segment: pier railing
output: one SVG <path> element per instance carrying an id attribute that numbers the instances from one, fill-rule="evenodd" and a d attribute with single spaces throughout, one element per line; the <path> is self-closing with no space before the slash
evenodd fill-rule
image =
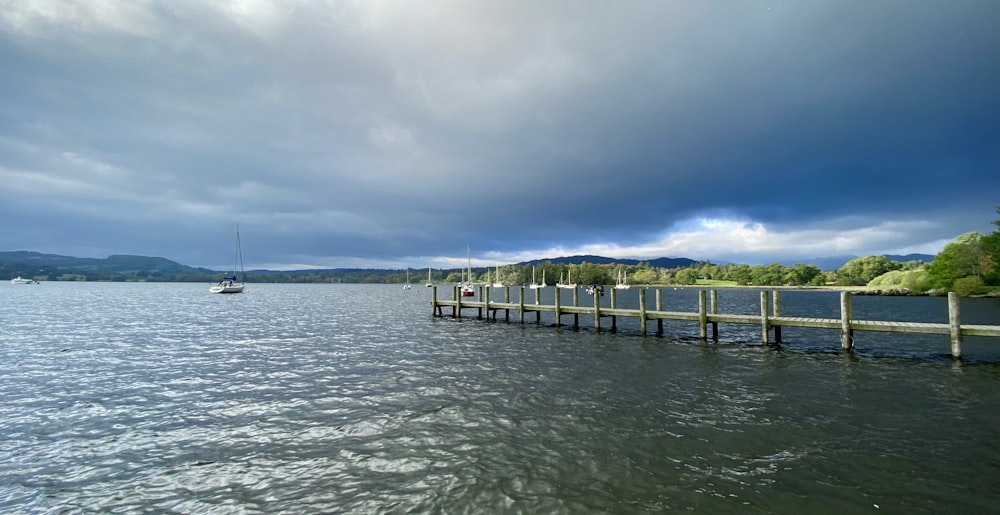
<path id="1" fill-rule="evenodd" d="M 840 331 L 841 348 L 849 351 L 854 349 L 854 331 L 873 331 L 948 335 L 951 343 L 951 356 L 961 359 L 963 337 L 968 336 L 1000 337 L 1000 326 L 960 324 L 960 297 L 954 293 L 948 293 L 949 323 L 936 323 L 859 320 L 852 317 L 852 294 L 847 291 L 840 292 L 840 318 L 819 318 L 782 316 L 780 291 L 760 291 L 760 315 L 726 314 L 718 313 L 717 291 L 698 290 L 698 312 L 663 311 L 662 306 L 662 290 L 655 287 L 655 304 L 651 310 L 647 305 L 646 288 L 634 288 L 639 294 L 639 309 L 618 307 L 616 289 L 610 289 L 610 305 L 602 305 L 600 292 L 593 292 L 593 306 L 580 306 L 580 288 L 572 288 L 572 301 L 568 304 L 563 302 L 561 288 L 554 289 L 554 303 L 541 305 L 538 289 L 532 302 L 526 302 L 524 286 L 517 286 L 517 302 L 511 302 L 511 287 L 503 287 L 503 301 L 490 299 L 491 288 L 481 286 L 478 290 L 478 300 L 463 298 L 455 285 L 451 300 L 438 298 L 438 286 L 433 286 L 431 306 L 433 316 L 444 316 L 444 308 L 451 307 L 451 317 L 461 317 L 464 309 L 477 310 L 477 317 L 497 319 L 497 311 L 505 311 L 505 318 L 510 321 L 510 311 L 517 311 L 520 324 L 525 322 L 526 314 L 534 313 L 535 323 L 540 322 L 542 312 L 554 313 L 556 326 L 563 325 L 562 316 L 573 315 L 573 327 L 579 326 L 579 315 L 592 316 L 595 330 L 602 330 L 602 318 L 609 318 L 612 330 L 616 329 L 617 317 L 637 318 L 642 336 L 648 335 L 648 322 L 656 322 L 656 335 L 663 335 L 663 320 L 689 321 L 698 323 L 700 339 L 719 341 L 718 323 L 756 325 L 760 327 L 761 341 L 765 345 L 781 343 L 781 328 L 787 327 L 831 329 Z"/>

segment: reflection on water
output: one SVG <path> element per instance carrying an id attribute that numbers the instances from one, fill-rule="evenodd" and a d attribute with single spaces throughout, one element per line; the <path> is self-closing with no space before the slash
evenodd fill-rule
<path id="1" fill-rule="evenodd" d="M 666 338 L 641 338 L 627 326 L 620 333 L 430 317 L 429 291 L 385 286 L 309 285 L 252 285 L 244 296 L 212 296 L 204 285 L 47 283 L 39 287 L 4 289 L 3 341 L 0 352 L 0 507 L 3 511 L 350 512 L 440 511 L 617 512 L 650 510 L 857 511 L 875 509 L 912 513 L 983 512 L 995 509 L 1000 448 L 992 443 L 1000 426 L 1000 362 L 993 344 L 983 343 L 962 364 L 946 359 L 948 340 L 894 340 L 873 332 L 855 354 L 841 354 L 836 332 L 800 335 L 786 330 L 783 348 L 741 345 L 738 333 L 723 329 L 725 343 L 705 345 L 672 336 L 698 328 L 667 323 Z M 795 317 L 823 307 L 826 297 L 783 294 L 784 312 Z M 858 301 L 855 310 L 903 312 L 912 305 Z M 963 316 L 988 318 L 992 304 L 963 303 Z M 736 294 L 720 292 L 720 301 L 739 303 Z M 746 292 L 752 309 L 760 294 Z"/>

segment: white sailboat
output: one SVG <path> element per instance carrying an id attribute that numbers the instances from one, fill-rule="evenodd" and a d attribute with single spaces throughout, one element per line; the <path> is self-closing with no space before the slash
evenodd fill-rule
<path id="1" fill-rule="evenodd" d="M 630 287 L 627 280 L 627 272 L 623 270 L 619 270 L 618 273 L 617 282 L 614 289 L 629 289 Z"/>
<path id="2" fill-rule="evenodd" d="M 224 277 L 219 283 L 215 284 L 210 287 L 210 293 L 216 293 L 226 294 L 233 293 L 243 293 L 245 288 L 245 273 L 243 268 L 239 230 L 239 226 L 237 223 L 236 234 L 236 246 L 233 271 L 231 276 Z M 243 277 L 243 281 L 239 279 L 236 272 L 238 265 L 240 273 Z"/>
<path id="3" fill-rule="evenodd" d="M 409 270 L 407 267 L 406 272 L 406 282 L 403 287 L 404 290 L 408 290 L 411 289 Z"/>
<path id="4" fill-rule="evenodd" d="M 562 274 L 560 277 L 560 282 L 557 286 L 561 288 L 572 289 L 576 288 L 576 283 L 573 283 L 571 277 L 571 269 L 569 269 L 567 275 L 567 279 L 566 283 L 562 283 L 561 278 L 562 280 Z"/>
<path id="5" fill-rule="evenodd" d="M 431 278 L 431 269 L 432 268 L 428 267 L 428 276 L 427 283 L 424 285 L 427 287 L 432 287 L 433 285 Z"/>
<path id="6" fill-rule="evenodd" d="M 467 268 L 467 278 L 465 273 L 463 273 L 463 279 L 460 287 L 461 291 L 461 296 L 466 297 L 471 297 L 475 295 L 475 290 L 472 284 L 471 265 L 471 252 L 467 246 L 467 257 L 468 261 Z"/>
<path id="7" fill-rule="evenodd" d="M 532 281 L 529 286 L 530 289 L 538 289 L 544 287 L 544 284 L 541 285 L 537 283 L 535 277 L 536 268 L 533 264 L 532 269 Z M 543 284 L 544 282 L 544 269 L 543 271 Z"/>
<path id="8" fill-rule="evenodd" d="M 491 286 L 495 288 L 503 288 L 504 284 L 500 281 L 499 266 L 497 263 L 496 267 L 496 271 L 495 280 L 492 284 Z"/>

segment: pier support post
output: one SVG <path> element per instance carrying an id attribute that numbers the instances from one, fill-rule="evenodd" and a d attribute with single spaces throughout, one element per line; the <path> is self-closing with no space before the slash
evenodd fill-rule
<path id="1" fill-rule="evenodd" d="M 525 321 L 525 313 L 524 309 L 525 301 L 524 303 L 525 298 L 525 294 L 524 287 L 520 285 L 519 290 L 519 322 L 523 325 Z"/>
<path id="2" fill-rule="evenodd" d="M 658 287 L 655 291 L 655 310 L 658 312 L 662 311 L 662 290 Z M 662 337 L 663 333 L 663 318 L 657 318 L 657 326 L 656 335 Z"/>
<path id="3" fill-rule="evenodd" d="M 600 310 L 600 295 L 598 291 L 595 291 L 593 295 L 594 299 L 594 323 L 595 331 L 600 331 L 601 326 L 600 317 L 601 319 Z"/>
<path id="4" fill-rule="evenodd" d="M 647 332 L 646 303 L 646 288 L 639 288 L 639 299 L 640 331 L 642 336 L 645 337 Z"/>
<path id="5" fill-rule="evenodd" d="M 540 305 L 540 288 L 533 290 L 535 297 L 535 304 L 536 306 Z M 540 320 L 541 312 L 536 309 L 535 314 L 536 324 L 540 324 Z"/>
<path id="6" fill-rule="evenodd" d="M 760 296 L 761 329 L 762 345 L 769 345 L 769 325 L 768 321 L 769 305 L 769 295 L 767 291 L 761 291 Z"/>
<path id="7" fill-rule="evenodd" d="M 432 310 L 432 316 L 439 316 L 440 308 L 437 304 L 437 287 L 433 285 L 432 290 L 432 298 L 431 302 Z"/>
<path id="8" fill-rule="evenodd" d="M 561 327 L 561 314 L 562 316 L 561 307 L 561 288 L 557 287 L 554 292 L 555 311 L 556 327 Z"/>
<path id="9" fill-rule="evenodd" d="M 611 309 L 613 310 L 617 308 L 617 289 L 612 288 L 610 291 L 611 292 L 610 305 Z M 617 329 L 617 319 L 616 315 L 611 315 L 611 331 L 616 333 Z"/>
<path id="10" fill-rule="evenodd" d="M 462 297 L 461 297 L 458 286 L 453 286 L 454 298 L 456 300 L 456 304 L 453 310 L 453 318 L 461 318 Z"/>
<path id="11" fill-rule="evenodd" d="M 699 290 L 699 336 L 702 341 L 707 341 L 707 319 L 706 290 Z"/>
<path id="12" fill-rule="evenodd" d="M 773 317 L 781 317 L 781 298 L 780 291 L 776 290 L 773 293 Z M 782 328 L 780 325 L 776 325 L 773 327 L 774 337 L 775 343 L 778 344 L 782 343 L 782 337 L 781 332 Z"/>
<path id="13" fill-rule="evenodd" d="M 485 314 L 486 316 L 485 318 L 488 322 L 491 318 L 489 305 L 490 295 L 490 286 L 486 286 L 481 289 L 481 293 L 483 293 L 482 299 L 484 304 Z M 494 319 L 495 317 L 495 311 L 494 313 Z"/>
<path id="14" fill-rule="evenodd" d="M 506 304 L 510 304 L 510 286 L 505 286 L 505 290 L 504 303 Z M 505 321 L 509 322 L 509 308 L 505 308 Z"/>
<path id="15" fill-rule="evenodd" d="M 962 344 L 963 338 L 961 333 L 960 312 L 960 301 L 957 292 L 948 292 L 949 324 L 950 328 L 951 354 L 954 359 L 961 359 L 962 355 Z"/>
<path id="16" fill-rule="evenodd" d="M 484 311 L 483 305 L 479 305 L 481 306 L 477 308 L 478 315 L 478 319 L 483 319 Z M 482 287 L 479 287 L 479 298 L 485 300 L 484 293 L 484 287 L 480 286 Z M 487 293 L 486 295 L 488 295 L 488 287 L 486 287 Z"/>
<path id="17" fill-rule="evenodd" d="M 710 295 L 710 310 L 711 314 L 718 314 L 718 299 L 717 290 L 711 290 Z M 718 322 L 715 321 L 711 322 L 712 332 L 712 340 L 717 343 L 719 339 Z"/>
<path id="18" fill-rule="evenodd" d="M 851 296 L 850 292 L 842 291 L 840 300 L 841 310 L 841 339 L 842 349 L 850 351 L 853 350 L 854 344 L 853 330 L 850 325 L 852 313 Z"/>
<path id="19" fill-rule="evenodd" d="M 573 306 L 578 308 L 579 304 L 579 292 L 578 288 L 574 287 L 573 290 Z M 573 316 L 574 318 L 573 327 L 578 329 L 579 325 L 579 312 L 574 312 Z"/>

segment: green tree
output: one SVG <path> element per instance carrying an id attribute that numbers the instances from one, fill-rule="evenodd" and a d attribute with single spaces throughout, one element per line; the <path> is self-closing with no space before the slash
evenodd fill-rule
<path id="1" fill-rule="evenodd" d="M 957 279 L 968 277 L 981 277 L 984 267 L 988 272 L 993 269 L 992 259 L 985 251 L 983 244 L 983 235 L 977 232 L 971 232 L 959 236 L 956 241 L 947 245 L 928 266 L 928 271 L 935 286 L 946 289 L 952 289 Z"/>
<path id="2" fill-rule="evenodd" d="M 690 268 L 684 268 L 677 271 L 674 280 L 675 284 L 692 285 L 696 284 L 699 276 L 697 270 Z"/>
<path id="3" fill-rule="evenodd" d="M 852 284 L 859 285 L 866 284 L 875 278 L 893 270 L 898 270 L 903 268 L 902 264 L 896 261 L 890 260 L 884 256 L 880 255 L 872 255 L 851 260 L 844 264 L 838 271 L 839 278 L 847 278 L 846 284 Z"/>

